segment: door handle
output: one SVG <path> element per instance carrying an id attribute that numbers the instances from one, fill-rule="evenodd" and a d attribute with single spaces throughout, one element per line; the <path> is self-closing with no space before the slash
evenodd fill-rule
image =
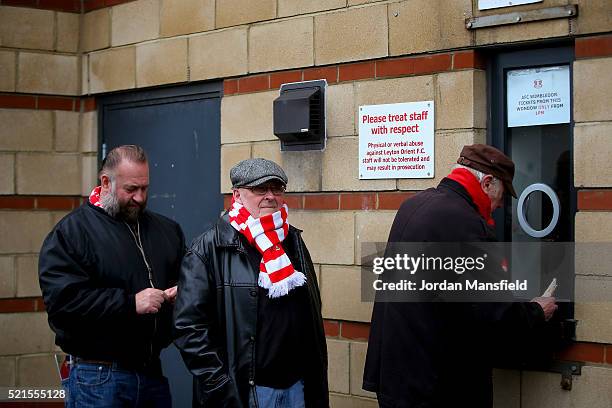
<path id="1" fill-rule="evenodd" d="M 517 208 L 518 222 L 522 229 L 530 236 L 536 238 L 540 238 L 544 237 L 552 232 L 558 223 L 560 214 L 560 202 L 558 197 L 554 190 L 549 186 L 543 183 L 534 183 L 524 189 L 519 198 Z M 524 207 L 528 200 L 529 195 L 536 191 L 540 191 L 549 197 L 553 206 L 553 216 L 548 226 L 541 230 L 534 229 L 529 223 L 526 218 L 527 209 Z"/>

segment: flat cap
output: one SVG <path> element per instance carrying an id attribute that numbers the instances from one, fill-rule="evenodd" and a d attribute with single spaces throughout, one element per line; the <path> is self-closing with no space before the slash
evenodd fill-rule
<path id="1" fill-rule="evenodd" d="M 511 159 L 499 150 L 491 146 L 483 144 L 464 145 L 457 163 L 484 173 L 492 175 L 498 178 L 503 182 L 506 189 L 514 198 L 518 197 L 512 183 L 515 170 L 515 166 Z"/>
<path id="2" fill-rule="evenodd" d="M 254 187 L 271 180 L 276 180 L 286 185 L 288 181 L 286 174 L 280 166 L 274 162 L 263 158 L 253 158 L 244 160 L 235 165 L 230 171 L 230 177 L 233 187 Z"/>

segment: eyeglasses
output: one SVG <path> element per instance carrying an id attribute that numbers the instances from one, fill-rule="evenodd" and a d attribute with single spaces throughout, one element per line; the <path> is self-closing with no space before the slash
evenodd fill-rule
<path id="1" fill-rule="evenodd" d="M 261 196 L 265 195 L 268 191 L 271 191 L 273 195 L 278 196 L 284 194 L 286 189 L 285 186 L 279 185 L 259 185 L 261 186 L 249 187 L 247 189 L 256 195 Z"/>

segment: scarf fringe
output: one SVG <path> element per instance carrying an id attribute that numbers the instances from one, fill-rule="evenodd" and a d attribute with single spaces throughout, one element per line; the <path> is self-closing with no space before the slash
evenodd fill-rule
<path id="1" fill-rule="evenodd" d="M 259 286 L 265 289 L 268 289 L 268 298 L 277 298 L 288 294 L 293 289 L 303 285 L 307 279 L 303 273 L 296 270 L 292 275 L 276 283 L 272 283 L 267 273 L 260 272 L 258 282 Z"/>

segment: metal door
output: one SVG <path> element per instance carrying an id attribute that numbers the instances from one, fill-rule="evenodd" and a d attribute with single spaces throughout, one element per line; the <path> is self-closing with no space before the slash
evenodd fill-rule
<path id="1" fill-rule="evenodd" d="M 223 204 L 220 192 L 220 103 L 222 83 L 183 86 L 108 96 L 99 99 L 99 128 L 101 132 L 99 151 L 99 160 L 111 149 L 121 144 L 136 144 L 142 146 L 148 154 L 150 171 L 150 183 L 147 208 L 176 220 L 182 227 L 188 244 L 219 216 Z M 177 349 L 173 345 L 161 352 L 164 371 L 169 380 L 174 407 L 191 406 L 192 380 Z"/>

